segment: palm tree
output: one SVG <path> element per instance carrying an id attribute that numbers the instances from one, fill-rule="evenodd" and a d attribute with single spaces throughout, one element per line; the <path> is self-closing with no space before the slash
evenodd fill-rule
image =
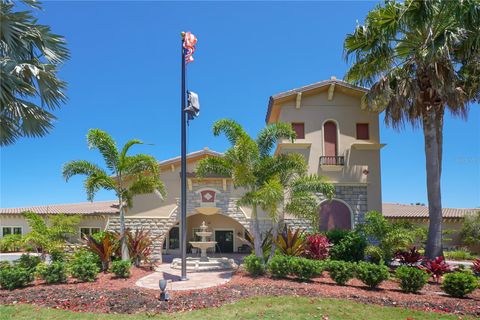
<path id="1" fill-rule="evenodd" d="M 125 233 L 125 210 L 132 207 L 132 203 L 134 195 L 158 192 L 163 198 L 166 194 L 164 185 L 159 176 L 159 168 L 157 162 L 154 157 L 144 154 L 139 154 L 131 156 L 127 155 L 131 147 L 135 145 L 144 144 L 139 140 L 134 139 L 127 142 L 121 150 L 118 149 L 116 144 L 112 137 L 104 131 L 97 129 L 90 129 L 87 135 L 87 140 L 89 148 L 99 150 L 106 164 L 107 170 L 102 169 L 101 167 L 86 160 L 77 160 L 69 162 L 63 166 L 63 175 L 67 182 L 73 175 L 85 175 L 86 177 L 84 184 L 88 200 L 93 201 L 95 194 L 101 189 L 112 190 L 117 195 L 120 214 L 120 239 L 122 260 L 128 260 L 129 256 Z"/>
<path id="2" fill-rule="evenodd" d="M 453 1 L 447 0 L 433 0 L 427 1 L 407 0 L 402 2 L 388 1 L 378 6 L 368 14 L 363 25 L 358 25 L 353 33 L 347 35 L 344 44 L 344 49 L 347 60 L 352 57 L 353 62 L 345 77 L 347 81 L 364 86 L 371 86 L 370 91 L 363 98 L 362 107 L 381 111 L 385 110 L 385 123 L 399 130 L 407 123 L 415 127 L 422 126 L 425 146 L 428 200 L 430 221 L 426 251 L 426 255 L 431 258 L 442 255 L 442 211 L 440 181 L 442 168 L 443 130 L 444 113 L 447 109 L 455 116 L 466 117 L 469 103 L 480 98 L 480 2 L 476 0 Z"/>
<path id="3" fill-rule="evenodd" d="M 219 174 L 231 177 L 235 188 L 244 188 L 246 193 L 237 201 L 237 205 L 244 205 L 252 208 L 252 224 L 254 243 L 254 253 L 263 260 L 262 242 L 258 218 L 258 210 L 260 209 L 270 215 L 274 222 L 278 222 L 278 216 L 285 198 L 287 185 L 293 176 L 302 176 L 306 170 L 306 163 L 300 154 L 287 154 L 276 156 L 270 154 L 279 139 L 295 139 L 295 133 L 290 124 L 282 123 L 271 124 L 262 130 L 256 139 L 251 138 L 237 122 L 227 119 L 223 119 L 214 123 L 213 130 L 214 135 L 217 136 L 223 133 L 232 145 L 225 153 L 223 158 L 206 158 L 201 160 L 198 165 L 196 171 L 199 177 L 206 176 L 210 174 Z M 278 232 L 278 226 L 273 230 Z"/>
<path id="4" fill-rule="evenodd" d="M 66 83 L 57 77 L 58 67 L 69 58 L 69 52 L 63 37 L 52 33 L 49 26 L 38 24 L 30 11 L 14 11 L 14 1 L 0 0 L 0 76 L 1 80 L 0 109 L 0 146 L 12 144 L 21 137 L 37 137 L 46 135 L 53 126 L 52 122 L 57 118 L 47 110 L 55 110 L 65 103 L 67 98 L 65 94 Z M 24 3 L 36 9 L 41 9 L 39 2 L 32 0 L 25 0 Z"/>

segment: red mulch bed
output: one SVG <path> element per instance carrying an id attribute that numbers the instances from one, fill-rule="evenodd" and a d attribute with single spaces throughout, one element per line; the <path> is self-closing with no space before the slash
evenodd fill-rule
<path id="1" fill-rule="evenodd" d="M 464 299 L 448 297 L 442 293 L 439 285 L 431 283 L 426 286 L 420 294 L 405 294 L 400 291 L 396 282 L 392 281 L 385 281 L 378 290 L 368 290 L 359 280 L 351 280 L 347 286 L 338 286 L 327 276 L 314 279 L 308 283 L 303 283 L 292 280 L 276 280 L 265 277 L 259 277 L 254 279 L 242 272 L 237 272 L 229 283 L 217 287 L 193 291 L 171 292 L 172 296 L 170 302 L 162 302 L 158 300 L 158 291 L 143 289 L 139 288 L 134 285 L 137 280 L 151 272 L 147 270 L 135 268 L 132 271 L 132 277 L 128 279 L 116 279 L 110 274 L 101 274 L 95 283 L 76 283 L 72 280 L 65 284 L 57 285 L 46 285 L 39 282 L 29 287 L 12 291 L 0 290 L 0 304 L 28 303 L 48 307 L 66 309 L 74 311 L 114 313 L 161 312 L 174 312 L 198 309 L 209 307 L 216 307 L 245 298 L 257 296 L 281 296 L 285 295 L 315 297 L 343 298 L 360 302 L 380 305 L 450 313 L 480 316 L 480 290 L 477 290 Z"/>

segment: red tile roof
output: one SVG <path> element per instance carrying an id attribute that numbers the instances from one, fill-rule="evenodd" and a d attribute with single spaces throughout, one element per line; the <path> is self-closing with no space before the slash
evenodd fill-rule
<path id="1" fill-rule="evenodd" d="M 395 203 L 382 203 L 382 213 L 385 217 L 390 218 L 429 218 L 428 207 L 420 205 L 397 204 Z M 442 212 L 443 218 L 462 218 L 469 213 L 480 211 L 480 209 L 468 208 L 443 208 Z"/>
<path id="2" fill-rule="evenodd" d="M 58 204 L 39 206 L 24 207 L 12 208 L 0 208 L 0 214 L 20 214 L 26 211 L 30 211 L 34 212 L 38 214 L 58 214 L 62 213 L 67 214 L 95 215 L 100 214 L 118 214 L 118 201 L 99 201 L 97 202 L 88 202 L 68 204 Z"/>

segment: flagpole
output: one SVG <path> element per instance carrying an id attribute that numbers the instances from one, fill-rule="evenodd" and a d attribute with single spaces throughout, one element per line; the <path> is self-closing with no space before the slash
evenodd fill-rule
<path id="1" fill-rule="evenodd" d="M 181 71 L 182 69 L 181 80 L 181 130 L 181 215 L 180 224 L 181 230 L 180 234 L 181 254 L 181 281 L 187 280 L 186 259 L 186 252 L 187 230 L 186 222 L 187 218 L 186 208 L 187 204 L 186 193 L 186 188 L 187 184 L 186 179 L 186 114 L 185 110 L 186 108 L 186 71 L 185 50 L 183 46 L 185 33 L 182 32 L 181 50 L 182 50 L 181 60 L 182 64 Z"/>

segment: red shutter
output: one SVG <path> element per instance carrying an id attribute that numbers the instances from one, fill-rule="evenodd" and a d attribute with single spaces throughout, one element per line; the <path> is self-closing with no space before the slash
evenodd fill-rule
<path id="1" fill-rule="evenodd" d="M 356 131 L 357 139 L 362 140 L 369 140 L 369 124 L 367 123 L 357 123 L 356 127 Z"/>
<path id="2" fill-rule="evenodd" d="M 296 133 L 296 138 L 299 139 L 303 139 L 305 138 L 304 123 L 293 123 L 291 124 L 293 129 Z"/>

